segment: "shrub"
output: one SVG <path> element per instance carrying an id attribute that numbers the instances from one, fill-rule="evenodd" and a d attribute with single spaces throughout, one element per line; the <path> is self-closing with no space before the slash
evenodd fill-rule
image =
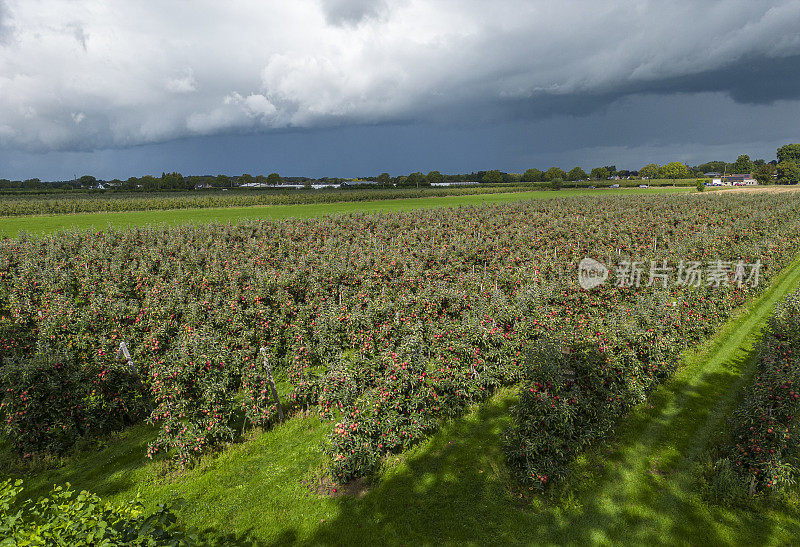
<path id="1" fill-rule="evenodd" d="M 218 341 L 212 335 L 190 331 L 181 335 L 175 347 L 153 367 L 152 389 L 157 405 L 149 419 L 161 426 L 157 439 L 151 443 L 147 454 L 151 457 L 162 450 L 171 454 L 182 466 L 207 449 L 234 439 L 235 433 L 232 423 L 236 406 L 235 396 L 238 383 L 238 370 L 231 365 L 231 356 L 226 345 Z"/>
<path id="2" fill-rule="evenodd" d="M 458 415 L 469 404 L 487 397 L 496 387 L 520 381 L 526 348 L 550 332 L 582 332 L 593 317 L 619 316 L 617 327 L 598 328 L 626 352 L 636 397 L 673 370 L 668 347 L 695 342 L 706 335 L 755 290 L 748 286 L 719 288 L 677 286 L 650 299 L 652 289 L 631 290 L 606 284 L 588 292 L 574 283 L 576 262 L 590 252 L 610 265 L 613 258 L 710 260 L 714 257 L 764 261 L 764 282 L 800 249 L 796 204 L 781 197 L 757 194 L 703 198 L 701 206 L 690 196 L 587 198 L 376 215 L 353 215 L 281 221 L 61 233 L 43 238 L 0 239 L 0 351 L 25 362 L 45 343 L 64 347 L 75 354 L 69 374 L 97 376 L 101 365 L 117 370 L 102 353 L 115 351 L 121 340 L 126 340 L 157 409 L 150 418 L 162 427 L 154 450 L 168 452 L 184 462 L 207 449 L 222 446 L 246 424 L 268 425 L 276 412 L 257 349 L 265 346 L 280 386 L 290 384 L 288 407 L 316 407 L 349 426 L 358 421 L 357 446 L 366 448 L 369 458 L 346 469 L 369 469 L 382 455 L 419 438 L 436 420 Z M 85 408 L 110 408 L 125 390 L 122 384 L 94 405 L 80 396 L 55 407 L 58 417 L 41 417 L 60 426 L 64 417 L 80 416 Z M 80 383 L 53 373 L 49 394 Z M 370 409 L 368 424 L 351 415 L 386 397 L 379 412 Z M 350 459 L 356 447 L 343 442 L 332 455 Z M 58 445 L 64 427 L 46 429 Z M 415 393 L 409 402 L 396 395 L 409 387 Z M 10 396 L 21 399 L 24 388 Z"/>
<path id="3" fill-rule="evenodd" d="M 70 353 L 53 354 L 48 352 L 29 359 L 8 360 L 2 366 L 2 376 L 0 380 L 3 390 L 1 407 L 4 418 L 3 430 L 19 452 L 60 452 L 71 447 L 77 440 L 114 431 L 143 419 L 149 410 L 149 397 L 146 389 L 135 372 L 115 363 L 95 362 L 80 362 Z"/>
<path id="4" fill-rule="evenodd" d="M 319 401 L 320 411 L 324 416 L 331 418 L 335 416 L 337 412 L 341 412 L 350 407 L 359 395 L 359 387 L 351 367 L 343 360 L 339 360 L 331 365 L 321 380 Z"/>
<path id="5" fill-rule="evenodd" d="M 397 354 L 393 353 L 389 359 L 385 376 L 377 387 L 367 391 L 356 401 L 351 410 L 336 426 L 329 440 L 328 451 L 332 457 L 331 472 L 337 481 L 342 482 L 361 476 L 369 475 L 375 470 L 381 456 L 387 452 L 408 447 L 433 427 L 437 408 L 436 394 L 426 376 L 424 364 L 417 361 L 400 361 Z"/>
<path id="6" fill-rule="evenodd" d="M 662 323 L 655 323 L 648 329 L 628 324 L 616 324 L 603 331 L 599 327 L 570 333 L 562 338 L 552 336 L 538 343 L 528 360 L 519 401 L 512 409 L 512 425 L 505 434 L 504 447 L 509 466 L 522 482 L 541 489 L 566 475 L 570 463 L 579 452 L 611 433 L 617 420 L 634 406 L 644 401 L 649 391 L 662 379 L 671 375 L 676 366 L 681 344 L 666 333 L 659 333 L 655 327 Z"/>
<path id="7" fill-rule="evenodd" d="M 0 484 L 0 537 L 4 545 L 136 546 L 170 546 L 187 545 L 195 542 L 181 531 L 176 523 L 176 518 L 170 509 L 161 504 L 155 512 L 148 515 L 144 513 L 142 502 L 137 499 L 117 505 L 102 501 L 97 495 L 84 491 L 75 494 L 68 483 L 65 489 L 57 485 L 48 496 L 36 501 L 28 500 L 18 505 L 14 502 L 23 489 L 21 480 L 13 482 L 6 480 Z"/>

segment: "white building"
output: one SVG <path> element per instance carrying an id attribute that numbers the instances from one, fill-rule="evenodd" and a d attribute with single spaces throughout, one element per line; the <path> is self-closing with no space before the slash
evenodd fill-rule
<path id="1" fill-rule="evenodd" d="M 736 185 L 734 186 L 751 185 L 757 185 L 757 182 L 750 173 L 745 174 L 734 174 L 721 177 L 721 184 L 725 186 L 729 186 Z"/>

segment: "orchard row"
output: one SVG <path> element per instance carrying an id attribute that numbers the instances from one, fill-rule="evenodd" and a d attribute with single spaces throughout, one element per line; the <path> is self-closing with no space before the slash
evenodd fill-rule
<path id="1" fill-rule="evenodd" d="M 301 189 L 277 187 L 253 191 L 239 189 L 228 191 L 219 190 L 202 192 L 174 192 L 138 194 L 128 192 L 90 193 L 33 194 L 8 197 L 0 200 L 0 217 L 9 216 L 152 210 L 164 210 L 198 208 L 239 207 L 262 205 L 287 205 L 396 199 L 501 193 L 531 190 L 531 186 L 515 185 L 481 186 L 429 188 L 418 189 L 412 188 L 388 189 L 384 188 L 352 189 Z"/>
<path id="2" fill-rule="evenodd" d="M 731 426 L 729 442 L 721 447 L 720 456 L 715 462 L 711 475 L 712 494 L 721 501 L 732 502 L 760 493 L 777 494 L 797 482 L 797 471 L 800 464 L 800 422 L 798 416 L 800 409 L 800 292 L 794 292 L 779 303 L 769 320 L 755 353 L 756 369 L 752 382 L 745 389 L 740 403 L 729 422 Z"/>

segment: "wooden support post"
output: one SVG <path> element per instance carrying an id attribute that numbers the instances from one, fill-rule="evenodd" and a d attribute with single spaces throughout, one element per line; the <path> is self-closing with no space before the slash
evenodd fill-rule
<path id="1" fill-rule="evenodd" d="M 128 368 L 132 374 L 138 375 L 138 372 L 134 364 L 130 353 L 126 343 L 122 341 L 117 352 L 116 356 L 117 360 L 121 358 L 121 354 L 127 360 Z"/>
<path id="2" fill-rule="evenodd" d="M 284 415 L 274 380 L 271 367 L 268 360 L 266 347 L 260 348 L 260 352 L 263 358 L 264 366 L 267 377 L 271 390 L 272 395 L 277 404 L 279 422 L 284 420 Z"/>

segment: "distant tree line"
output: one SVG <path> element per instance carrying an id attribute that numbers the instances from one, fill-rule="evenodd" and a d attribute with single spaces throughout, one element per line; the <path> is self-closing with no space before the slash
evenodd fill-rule
<path id="1" fill-rule="evenodd" d="M 777 184 L 797 184 L 800 180 L 800 145 L 799 143 L 785 145 L 779 148 L 777 154 L 778 162 L 774 169 Z"/>
<path id="2" fill-rule="evenodd" d="M 751 173 L 760 183 L 797 184 L 800 180 L 800 144 L 787 144 L 777 149 L 777 159 L 768 162 L 763 159 L 751 160 L 747 154 L 739 155 L 735 162 L 714 161 L 692 166 L 677 161 L 661 165 L 653 163 L 644 166 L 637 171 L 620 170 L 614 165 L 593 167 L 588 174 L 579 166 L 566 171 L 558 167 L 551 167 L 545 171 L 535 168 L 528 169 L 522 173 L 509 173 L 497 170 L 478 171 L 460 174 L 443 174 L 439 171 L 413 172 L 407 175 L 392 176 L 386 172 L 354 179 L 331 177 L 314 178 L 304 177 L 283 177 L 276 173 L 254 176 L 246 173 L 239 176 L 217 175 L 185 176 L 177 172 L 163 173 L 158 177 L 147 175 L 138 178 L 102 180 L 90 175 L 85 175 L 70 181 L 44 182 L 37 178 L 18 180 L 0 179 L 0 190 L 33 191 L 95 189 L 111 189 L 129 191 L 162 191 L 233 188 L 248 185 L 265 186 L 327 184 L 343 184 L 350 185 L 367 184 L 397 187 L 423 187 L 441 183 L 500 183 L 547 182 L 555 186 L 564 181 L 583 181 L 636 178 L 649 179 L 683 179 L 701 177 L 708 173 L 731 174 Z"/>

